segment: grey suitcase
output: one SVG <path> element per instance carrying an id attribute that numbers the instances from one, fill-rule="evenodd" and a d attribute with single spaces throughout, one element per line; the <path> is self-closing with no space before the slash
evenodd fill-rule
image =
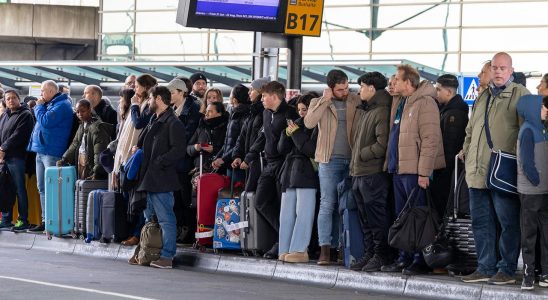
<path id="1" fill-rule="evenodd" d="M 94 190 L 99 189 L 106 189 L 109 183 L 105 180 L 76 180 L 75 195 L 74 218 L 74 233 L 84 239 L 86 232 L 86 218 L 88 197 L 89 193 Z"/>
<path id="2" fill-rule="evenodd" d="M 242 192 L 240 200 L 241 210 L 240 214 L 241 222 L 248 222 L 248 226 L 242 229 L 241 228 L 240 241 L 241 247 L 244 255 L 251 253 L 256 257 L 269 250 L 278 239 L 278 235 L 261 215 L 260 216 L 256 209 L 255 192 Z"/>

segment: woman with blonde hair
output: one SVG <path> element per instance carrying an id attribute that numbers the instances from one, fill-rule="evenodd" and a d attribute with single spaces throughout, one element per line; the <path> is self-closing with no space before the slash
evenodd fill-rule
<path id="1" fill-rule="evenodd" d="M 213 87 L 211 87 L 205 92 L 203 100 L 200 111 L 203 114 L 205 114 L 206 108 L 208 105 L 214 102 L 219 102 L 223 103 L 223 96 L 221 90 L 217 88 Z"/>

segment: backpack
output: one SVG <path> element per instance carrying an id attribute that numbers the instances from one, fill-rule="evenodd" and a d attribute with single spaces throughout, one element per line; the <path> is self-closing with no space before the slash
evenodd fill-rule
<path id="1" fill-rule="evenodd" d="M 161 228 L 155 217 L 154 217 L 152 221 L 145 224 L 141 232 L 139 244 L 135 250 L 136 258 L 138 265 L 149 266 L 151 262 L 155 261 L 160 259 L 160 253 L 163 246 L 162 237 L 162 233 Z"/>

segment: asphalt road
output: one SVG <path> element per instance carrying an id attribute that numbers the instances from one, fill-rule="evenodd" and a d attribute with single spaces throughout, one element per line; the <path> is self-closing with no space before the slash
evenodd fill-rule
<path id="1" fill-rule="evenodd" d="M 200 272 L 189 269 L 158 270 L 148 267 L 132 266 L 122 261 L 55 253 L 46 251 L 4 248 L 0 246 L 0 260 L 2 267 L 0 278 L 0 299 L 76 299 L 80 300 L 95 299 L 256 299 L 264 300 L 273 299 L 346 299 L 405 299 L 400 297 L 370 293 L 359 293 L 345 290 L 321 288 L 275 281 Z"/>

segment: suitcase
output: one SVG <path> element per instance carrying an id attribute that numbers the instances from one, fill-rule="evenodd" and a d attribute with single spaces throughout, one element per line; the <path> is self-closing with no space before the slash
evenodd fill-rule
<path id="1" fill-rule="evenodd" d="M 120 192 L 107 191 L 102 194 L 102 198 L 100 224 L 103 240 L 107 241 L 120 242 L 128 238 L 129 227 L 127 220 L 127 214 L 128 204 Z"/>
<path id="2" fill-rule="evenodd" d="M 88 197 L 90 192 L 94 190 L 101 189 L 106 189 L 108 186 L 108 182 L 104 180 L 76 180 L 75 197 L 74 222 L 74 233 L 78 235 L 84 239 L 86 232 L 86 217 Z"/>
<path id="3" fill-rule="evenodd" d="M 337 187 L 339 202 L 339 213 L 341 216 L 341 231 L 343 254 L 343 261 L 345 266 L 349 268 L 351 264 L 363 257 L 365 249 L 364 248 L 364 240 L 357 205 L 352 190 L 352 179 L 349 176 L 339 183 Z"/>
<path id="4" fill-rule="evenodd" d="M 240 199 L 241 199 L 240 203 L 241 209 L 240 214 L 242 222 L 247 222 L 247 226 L 241 230 L 240 241 L 241 248 L 245 256 L 250 253 L 255 256 L 259 256 L 270 249 L 274 243 L 278 241 L 278 235 L 261 215 L 257 212 L 256 207 L 255 192 L 242 192 Z"/>
<path id="5" fill-rule="evenodd" d="M 76 168 L 72 167 L 48 167 L 45 172 L 45 229 L 48 240 L 52 238 L 52 235 L 60 236 L 67 234 L 72 233 L 74 225 L 73 219 L 74 213 L 74 195 L 76 176 Z"/>
<path id="6" fill-rule="evenodd" d="M 100 190 L 95 190 L 89 193 L 88 198 L 86 212 L 86 219 L 85 224 L 86 230 L 86 235 L 85 242 L 89 244 L 92 240 L 101 238 L 101 233 L 100 220 L 102 199 L 102 195 L 109 191 L 98 189 Z"/>
<path id="7" fill-rule="evenodd" d="M 240 199 L 236 198 L 227 198 L 223 199 L 218 199 L 216 207 L 216 215 L 214 228 L 213 249 L 241 250 L 240 239 L 241 229 L 245 226 L 246 222 L 240 222 Z"/>
<path id="8" fill-rule="evenodd" d="M 218 196 L 218 192 L 229 185 L 229 181 L 228 177 L 215 173 L 202 174 L 202 169 L 203 157 L 200 153 L 200 175 L 198 179 L 197 190 L 197 231 L 195 234 L 197 247 L 211 246 L 213 243 L 213 232 L 215 220 L 215 208 Z"/>
<path id="9" fill-rule="evenodd" d="M 447 266 L 448 271 L 456 275 L 466 275 L 475 271 L 477 267 L 477 256 L 472 228 L 472 221 L 469 216 L 469 207 L 460 207 L 468 204 L 468 198 L 462 200 L 462 197 L 468 197 L 468 187 L 465 178 L 465 172 L 464 168 L 459 170 L 459 166 L 458 155 L 455 158 L 455 172 L 453 176 L 452 188 L 450 200 L 452 200 L 452 207 L 450 204 L 446 214 L 446 220 L 445 233 L 450 245 L 453 247 L 454 254 L 453 263 Z"/>

